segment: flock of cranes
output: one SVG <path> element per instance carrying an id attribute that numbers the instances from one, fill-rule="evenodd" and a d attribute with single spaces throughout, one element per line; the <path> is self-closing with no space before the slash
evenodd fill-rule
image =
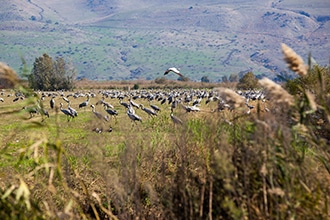
<path id="1" fill-rule="evenodd" d="M 76 104 L 79 110 L 84 109 L 85 112 L 90 106 L 92 113 L 96 118 L 104 123 L 111 121 L 113 117 L 117 120 L 120 110 L 114 108 L 114 103 L 118 100 L 120 108 L 124 108 L 128 117 L 132 122 L 133 125 L 143 121 L 141 114 L 143 111 L 149 119 L 157 117 L 162 110 L 170 109 L 170 118 L 174 124 L 183 125 L 183 120 L 174 115 L 177 108 L 181 107 L 186 113 L 203 111 L 208 112 L 222 111 L 226 109 L 233 110 L 230 105 L 223 100 L 216 91 L 195 89 L 176 89 L 171 91 L 161 90 L 134 90 L 130 91 L 110 90 L 101 90 L 96 93 L 92 91 L 86 92 L 66 92 L 62 91 L 54 92 L 39 92 L 40 99 L 33 105 L 23 107 L 22 110 L 29 112 L 29 119 L 38 114 L 42 115 L 43 122 L 46 117 L 51 117 L 46 109 L 54 111 L 60 110 L 66 117 L 68 122 L 78 117 L 78 111 L 71 106 L 71 100 L 85 97 L 85 100 Z M 237 94 L 244 98 L 247 110 L 246 113 L 249 115 L 254 106 L 248 103 L 251 100 L 265 100 L 265 96 L 263 92 L 250 90 L 251 91 L 237 91 Z M 25 99 L 25 94 L 16 91 L 14 95 L 10 94 L 6 95 L 8 99 L 12 98 L 12 102 L 17 102 Z M 164 73 L 165 76 L 171 72 L 179 76 L 183 77 L 179 69 L 175 67 L 170 67 Z M 210 110 L 205 107 L 212 102 L 217 102 L 217 108 Z M 96 128 L 92 130 L 99 133 L 103 131 L 103 128 Z M 101 112 L 96 110 L 97 105 L 104 106 Z M 44 102 L 46 98 L 49 98 L 49 109 Z M 5 102 L 5 97 L 0 97 L 1 102 Z M 150 107 L 145 107 L 143 103 L 148 103 Z M 64 109 L 64 101 L 68 105 Z M 56 102 L 59 102 L 59 108 L 57 107 Z M 5 96 L 3 91 L 0 96 Z M 270 111 L 265 106 L 265 111 Z M 111 125 L 108 131 L 112 131 Z M 158 106 L 155 102 L 159 102 Z M 204 105 L 204 109 L 200 107 Z"/>
<path id="2" fill-rule="evenodd" d="M 85 98 L 84 101 L 75 100 L 74 104 L 79 110 L 85 112 L 89 109 L 94 116 L 99 120 L 105 123 L 110 122 L 113 117 L 117 120 L 117 116 L 123 114 L 120 112 L 126 112 L 128 118 L 132 121 L 132 125 L 142 122 L 145 114 L 150 119 L 158 116 L 159 112 L 168 110 L 169 117 L 174 123 L 179 125 L 183 124 L 183 120 L 174 115 L 178 108 L 182 109 L 187 113 L 224 111 L 225 109 L 232 110 L 229 104 L 224 101 L 215 90 L 186 89 L 164 90 L 151 90 L 140 90 L 123 91 L 119 90 L 100 90 L 96 92 L 92 91 L 86 92 L 39 92 L 40 98 L 35 105 L 23 107 L 23 110 L 27 111 L 32 119 L 37 113 L 49 118 L 49 114 L 46 109 L 54 111 L 58 108 L 67 118 L 67 122 L 75 118 L 79 117 L 78 111 L 71 105 L 73 99 L 80 99 Z M 245 99 L 246 103 L 246 113 L 249 114 L 254 107 L 248 102 L 254 100 L 260 100 L 265 101 L 265 96 L 263 91 L 257 91 L 251 90 L 249 91 L 237 91 L 236 93 Z M 25 98 L 23 94 L 17 93 L 13 97 L 8 95 L 7 98 L 12 98 L 12 102 L 16 102 Z M 207 106 L 212 102 L 216 102 L 214 110 Z M 177 70 L 169 69 L 165 74 L 171 71 L 175 72 Z M 49 106 L 46 102 L 47 97 L 49 100 Z M 6 97 L 1 97 L 1 103 Z M 96 109 L 100 104 L 101 108 Z M 265 106 L 264 110 L 269 111 Z M 145 106 L 147 102 L 149 106 Z"/>

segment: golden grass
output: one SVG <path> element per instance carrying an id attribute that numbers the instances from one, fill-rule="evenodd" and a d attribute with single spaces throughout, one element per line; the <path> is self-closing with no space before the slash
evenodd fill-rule
<path id="1" fill-rule="evenodd" d="M 292 49 L 288 46 L 286 44 L 282 43 L 281 45 L 283 54 L 284 55 L 284 59 L 288 65 L 289 69 L 290 69 L 296 73 L 300 76 L 304 76 L 308 74 L 307 73 L 308 68 L 304 63 L 303 59 L 297 54 L 295 53 L 293 49 Z"/>

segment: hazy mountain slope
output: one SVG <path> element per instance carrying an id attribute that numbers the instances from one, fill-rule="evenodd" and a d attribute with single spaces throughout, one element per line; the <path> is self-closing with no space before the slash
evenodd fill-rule
<path id="1" fill-rule="evenodd" d="M 18 70 L 21 64 L 20 56 L 24 57 L 31 67 L 35 57 L 47 53 L 51 56 L 62 56 L 71 61 L 78 71 L 78 76 L 94 79 L 131 79 L 142 78 L 153 79 L 162 75 L 164 69 L 170 66 L 178 66 L 190 79 L 197 80 L 206 75 L 215 82 L 225 75 L 249 71 L 259 74 L 273 76 L 287 70 L 280 51 L 280 43 L 284 42 L 290 46 L 306 60 L 309 51 L 320 64 L 329 64 L 329 49 L 330 17 L 328 13 L 330 6 L 327 0 L 318 0 L 302 4 L 299 0 L 273 1 L 258 0 L 248 1 L 241 0 L 233 1 L 226 0 L 190 1 L 169 0 L 165 3 L 160 0 L 72 0 L 68 1 L 56 0 L 5 0 L 0 2 L 0 59 Z"/>

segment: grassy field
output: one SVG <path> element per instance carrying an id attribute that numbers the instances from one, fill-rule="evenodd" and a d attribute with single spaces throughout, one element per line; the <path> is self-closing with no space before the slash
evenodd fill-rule
<path id="1" fill-rule="evenodd" d="M 175 124 L 170 119 L 170 105 L 166 104 L 162 105 L 153 99 L 152 103 L 162 107 L 157 117 L 150 117 L 140 109 L 136 109 L 136 113 L 142 117 L 143 123 L 132 123 L 118 99 L 105 98 L 118 112 L 118 116 L 107 122 L 98 119 L 92 112 L 90 104 L 96 105 L 96 111 L 106 114 L 102 107 L 95 104 L 102 98 L 100 92 L 115 85 L 103 83 L 92 85 L 86 81 L 78 84 L 84 94 L 90 93 L 96 94 L 85 109 L 78 109 L 79 103 L 85 101 L 86 97 L 74 98 L 70 95 L 71 106 L 78 111 L 78 116 L 70 121 L 59 109 L 60 102 L 67 106 L 61 96 L 55 97 L 56 109 L 49 109 L 50 96 L 46 96 L 42 103 L 51 116 L 43 121 L 41 115 L 32 116 L 22 108 L 36 102 L 41 96 L 41 92 L 36 96 L 13 102 L 15 90 L 3 90 L 2 97 L 5 101 L 0 103 L 0 128 L 1 150 L 0 175 L 1 203 L 0 216 L 4 219 L 64 219 L 198 219 L 269 219 L 312 218 L 325 219 L 329 218 L 330 173 L 329 164 L 329 139 L 325 136 L 316 138 L 318 128 L 307 122 L 293 123 L 302 113 L 274 100 L 266 101 L 270 112 L 266 112 L 261 101 L 249 102 L 256 107 L 247 115 L 246 110 L 224 111 L 212 111 L 217 108 L 218 102 L 210 102 L 207 106 L 204 99 L 200 107 L 202 112 L 188 113 L 182 108 L 176 108 L 173 113 L 183 121 L 183 125 Z M 123 81 L 108 91 L 118 91 L 128 94 L 132 84 Z M 177 88 L 154 90 L 140 82 L 141 90 L 131 89 L 130 93 L 142 92 L 175 91 Z M 135 102 L 149 106 L 148 100 L 138 99 Z M 328 121 L 318 125 L 325 129 L 328 128 Z M 100 134 L 92 130 L 96 128 L 104 128 Z M 89 90 L 83 89 L 86 85 L 92 86 Z M 64 96 L 73 93 L 65 91 Z M 296 102 L 303 101 L 297 96 Z M 112 132 L 105 131 L 111 127 Z M 306 105 L 305 112 L 310 108 Z M 127 96 L 123 101 L 128 102 Z M 187 93 L 193 89 L 186 89 Z"/>

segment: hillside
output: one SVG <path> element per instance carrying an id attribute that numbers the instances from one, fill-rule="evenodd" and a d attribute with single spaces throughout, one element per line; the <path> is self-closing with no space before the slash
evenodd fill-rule
<path id="1" fill-rule="evenodd" d="M 35 58 L 47 53 L 52 57 L 63 56 L 77 68 L 77 77 L 98 80 L 154 79 L 161 76 L 168 66 L 177 66 L 190 79 L 198 81 L 206 75 L 213 81 L 218 81 L 225 75 L 249 71 L 272 77 L 287 71 L 280 50 L 280 43 L 284 42 L 291 47 L 307 61 L 309 51 L 320 65 L 328 65 L 330 56 L 329 49 L 330 17 L 328 13 L 330 4 L 327 0 L 320 0 L 302 4 L 299 0 L 275 1 L 254 0 L 247 2 L 242 0 L 232 1 L 226 0 L 184 1 L 172 0 L 165 2 L 158 0 L 136 0 L 132 1 L 116 0 L 73 0 L 69 1 L 53 0 L 5 0 L 0 2 L 0 60 L 7 63 L 19 72 L 22 56 L 31 68 Z"/>

